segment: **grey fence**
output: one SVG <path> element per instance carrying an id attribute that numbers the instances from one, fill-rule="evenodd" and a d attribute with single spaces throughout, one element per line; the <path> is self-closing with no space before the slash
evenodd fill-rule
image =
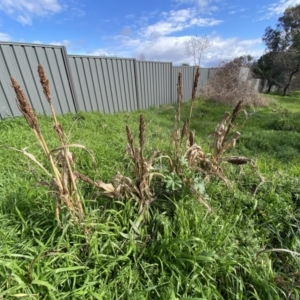
<path id="1" fill-rule="evenodd" d="M 157 106 L 165 104 L 170 103 L 172 90 L 171 79 L 172 64 L 170 63 L 159 62 L 143 61 L 136 61 L 136 66 L 137 92 L 138 98 L 139 108 L 146 109 L 152 106 Z"/>
<path id="2" fill-rule="evenodd" d="M 108 113 L 112 113 L 122 111 L 132 111 L 137 109 L 137 102 L 135 72 L 135 63 L 134 59 L 125 59 L 101 57 L 83 56 L 79 56 L 69 55 L 68 57 L 78 103 L 79 103 L 79 109 L 83 111 L 98 111 Z"/>
<path id="3" fill-rule="evenodd" d="M 184 67 L 173 67 L 172 70 L 172 102 L 176 102 L 177 96 L 177 91 L 178 73 L 182 71 L 182 101 L 186 101 L 190 100 L 192 95 L 192 91 L 195 73 L 196 73 L 196 68 L 183 66 Z"/>
<path id="4" fill-rule="evenodd" d="M 191 99 L 192 88 L 195 72 L 195 67 L 173 67 L 171 62 L 138 61 L 134 59 L 113 58 L 75 55 L 67 55 L 65 47 L 48 45 L 0 42 L 0 118 L 21 115 L 16 104 L 14 92 L 10 85 L 10 76 L 14 77 L 21 86 L 35 111 L 39 113 L 49 115 L 50 111 L 39 82 L 37 67 L 40 62 L 43 66 L 50 82 L 50 86 L 54 107 L 57 113 L 62 114 L 70 112 L 74 113 L 80 111 L 97 111 L 107 113 L 113 113 L 123 111 L 132 111 L 176 102 L 178 72 L 181 71 L 183 75 L 183 101 Z M 201 69 L 200 86 L 206 82 L 210 75 L 210 69 Z"/>
<path id="5" fill-rule="evenodd" d="M 5 43 L 1 42 L 0 45 L 0 119 L 9 116 L 19 116 L 20 114 L 16 104 L 14 91 L 11 87 L 10 76 L 14 77 L 18 82 L 22 88 L 35 111 L 47 115 L 51 113 L 40 84 L 37 69 L 38 63 L 42 64 L 51 83 L 51 91 L 54 107 L 58 114 L 63 114 L 69 112 L 76 112 L 78 108 L 73 92 L 72 86 L 70 84 L 71 80 L 69 71 L 66 51 L 65 47 L 28 44 Z"/>

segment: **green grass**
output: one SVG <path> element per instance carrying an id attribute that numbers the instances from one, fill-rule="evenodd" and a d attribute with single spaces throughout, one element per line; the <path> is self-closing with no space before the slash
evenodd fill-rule
<path id="1" fill-rule="evenodd" d="M 237 129 L 243 134 L 231 154 L 245 156 L 256 160 L 260 172 L 266 179 L 260 186 L 258 177 L 249 166 L 239 167 L 228 165 L 225 173 L 233 182 L 232 188 L 227 189 L 221 181 L 213 178 L 205 185 L 213 210 L 210 214 L 203 205 L 186 195 L 180 197 L 159 197 L 150 208 L 148 222 L 141 226 L 137 235 L 130 223 L 137 221 L 136 206 L 134 202 L 122 202 L 98 196 L 94 188 L 80 182 L 80 190 L 84 198 L 87 215 L 86 224 L 89 229 L 88 243 L 78 228 L 68 220 L 63 220 L 64 227 L 58 227 L 53 215 L 53 201 L 47 189 L 37 182 L 44 180 L 40 172 L 34 172 L 35 166 L 23 155 L 0 146 L 0 299 L 197 299 L 299 299 L 300 245 L 300 185 L 299 174 L 300 129 L 299 92 L 289 97 L 271 96 L 273 100 L 266 108 L 246 109 L 251 115 L 242 129 L 244 118 L 242 114 L 238 117 Z M 107 182 L 118 171 L 130 176 L 129 159 L 125 154 L 126 142 L 125 124 L 129 124 L 134 134 L 138 136 L 138 121 L 140 112 L 124 113 L 109 115 L 82 112 L 77 115 L 70 114 L 58 118 L 66 133 L 70 128 L 70 142 L 84 144 L 94 153 L 98 169 L 94 169 L 89 156 L 75 148 L 77 170 L 95 179 Z M 171 150 L 170 137 L 174 127 L 174 106 L 164 106 L 143 111 L 146 121 L 146 151 L 159 150 L 163 154 Z M 232 111 L 228 106 L 200 100 L 195 105 L 191 127 L 196 133 L 196 142 L 209 150 L 210 136 L 226 111 Z M 0 142 L 2 146 L 9 146 L 21 149 L 29 146 L 28 151 L 47 164 L 32 133 L 23 118 L 1 120 L 0 125 Z M 40 116 L 41 130 L 52 149 L 57 145 L 51 118 Z M 182 108 L 182 120 L 186 119 L 189 112 L 189 102 Z M 261 249 L 286 249 L 294 252 L 275 251 L 258 254 Z"/>

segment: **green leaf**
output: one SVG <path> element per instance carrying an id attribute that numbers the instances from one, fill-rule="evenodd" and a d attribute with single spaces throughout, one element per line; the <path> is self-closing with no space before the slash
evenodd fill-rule
<path id="1" fill-rule="evenodd" d="M 56 273 L 66 272 L 75 271 L 79 270 L 88 269 L 87 267 L 83 266 L 71 266 L 73 267 L 60 268 L 56 269 L 55 272 Z"/>
<path id="2" fill-rule="evenodd" d="M 49 290 L 56 291 L 56 288 L 49 283 L 45 281 L 39 280 L 33 280 L 32 283 L 33 284 L 41 286 L 44 286 L 48 288 Z"/>

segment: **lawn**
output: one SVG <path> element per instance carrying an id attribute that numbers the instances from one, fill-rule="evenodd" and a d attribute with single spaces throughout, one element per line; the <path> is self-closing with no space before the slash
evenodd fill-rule
<path id="1" fill-rule="evenodd" d="M 222 179 L 212 176 L 205 183 L 205 201 L 210 209 L 187 189 L 170 187 L 179 183 L 177 178 L 169 178 L 170 183 L 157 180 L 156 198 L 142 220 L 138 214 L 138 206 L 135 200 L 123 200 L 106 197 L 96 188 L 81 180 L 78 185 L 85 212 L 84 230 L 67 214 L 63 214 L 60 225 L 55 218 L 53 195 L 40 168 L 24 155 L 12 149 L 26 149 L 48 169 L 49 164 L 24 118 L 6 119 L 0 121 L 0 236 L 0 299 L 183 299 L 300 299 L 300 155 L 300 92 L 287 97 L 272 95 L 266 96 L 270 104 L 262 108 L 244 107 L 237 119 L 235 130 L 241 131 L 241 136 L 228 154 L 250 158 L 254 164 L 233 165 L 222 162 L 223 173 L 230 182 L 230 187 Z M 145 119 L 145 157 L 157 150 L 161 156 L 172 155 L 174 148 L 171 143 L 176 106 L 169 105 L 144 111 L 107 115 L 95 112 L 72 114 L 57 117 L 70 143 L 85 145 L 92 153 L 97 163 L 94 167 L 92 156 L 80 148 L 71 149 L 75 154 L 76 170 L 94 180 L 108 183 L 117 172 L 133 179 L 133 165 L 126 151 L 127 138 L 125 127 L 129 125 L 135 140 L 139 140 L 139 120 L 141 112 Z M 190 125 L 195 134 L 195 141 L 205 151 L 210 151 L 211 135 L 227 110 L 231 112 L 233 108 L 206 100 L 196 100 Z M 53 129 L 52 118 L 38 115 L 41 129 L 50 149 L 58 147 L 58 141 Z M 181 121 L 189 117 L 190 101 L 181 107 Z"/>

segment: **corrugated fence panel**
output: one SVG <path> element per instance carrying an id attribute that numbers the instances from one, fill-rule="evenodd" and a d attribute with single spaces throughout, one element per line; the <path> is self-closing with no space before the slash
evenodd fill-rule
<path id="1" fill-rule="evenodd" d="M 132 111 L 137 109 L 137 102 L 134 67 L 134 59 L 128 59 L 101 57 L 90 56 L 68 55 L 69 63 L 74 83 L 80 110 L 87 111 L 98 111 L 107 113 L 111 113 L 123 111 Z"/>
<path id="2" fill-rule="evenodd" d="M 190 100 L 192 95 L 192 91 L 195 73 L 196 71 L 196 67 L 182 66 L 180 67 L 173 67 L 172 70 L 172 97 L 173 103 L 177 101 L 177 91 L 178 75 L 181 70 L 182 74 L 182 92 L 183 98 L 182 96 L 182 101 L 186 101 Z"/>
<path id="3" fill-rule="evenodd" d="M 214 76 L 216 74 L 217 70 L 217 68 L 211 68 L 210 70 L 209 68 L 209 73 L 208 77 L 210 78 Z"/>
<path id="4" fill-rule="evenodd" d="M 37 70 L 39 62 L 43 66 L 50 83 L 50 87 L 53 104 L 55 109 L 58 114 L 62 114 L 70 112 L 76 112 L 76 99 L 70 84 L 71 80 L 67 70 L 67 63 L 65 48 L 60 46 L 12 43 L 7 43 L 1 42 L 0 47 L 0 114 L 0 118 L 11 116 L 21 116 L 16 104 L 14 92 L 10 84 L 10 76 L 14 77 L 20 85 L 29 101 L 36 112 L 49 115 L 51 112 L 39 81 Z"/>
<path id="5" fill-rule="evenodd" d="M 175 103 L 177 100 L 177 90 L 178 74 L 181 70 L 182 74 L 182 82 L 183 88 L 182 86 L 183 101 L 187 101 L 191 99 L 193 86 L 194 78 L 196 71 L 196 67 L 185 66 L 181 66 L 179 67 L 173 67 L 172 70 L 172 103 Z M 200 71 L 200 77 L 198 83 L 198 91 L 202 90 L 201 89 L 206 83 L 211 76 L 215 73 L 214 69 L 205 68 L 201 68 Z"/>
<path id="6" fill-rule="evenodd" d="M 137 85 L 139 104 L 139 109 L 146 109 L 152 106 L 159 106 L 165 104 L 170 103 L 171 97 L 171 73 L 172 63 L 161 62 L 141 61 L 136 61 L 136 73 Z"/>
<path id="7" fill-rule="evenodd" d="M 206 68 L 201 68 L 200 71 L 200 76 L 198 84 L 198 89 L 201 89 L 207 82 L 209 78 L 210 73 L 210 69 Z"/>

